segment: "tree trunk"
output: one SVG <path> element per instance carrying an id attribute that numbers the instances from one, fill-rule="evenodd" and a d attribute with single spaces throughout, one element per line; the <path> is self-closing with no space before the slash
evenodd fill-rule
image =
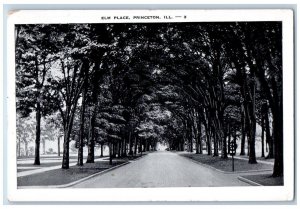
<path id="1" fill-rule="evenodd" d="M 103 157 L 103 143 L 101 143 L 101 152 L 100 157 Z"/>
<path id="2" fill-rule="evenodd" d="M 70 120 L 64 127 L 65 131 L 64 129 L 64 146 L 63 155 L 62 168 L 64 169 L 68 169 L 69 167 L 69 146 L 70 141 L 71 129 L 72 128 L 71 125 L 72 122 Z"/>
<path id="3" fill-rule="evenodd" d="M 229 132 L 226 134 L 228 134 L 228 138 L 227 149 L 227 153 L 231 152 L 230 151 L 230 137 L 231 137 Z"/>
<path id="4" fill-rule="evenodd" d="M 277 90 L 277 85 L 275 79 L 273 79 L 272 82 L 274 99 L 274 103 L 272 107 L 273 119 L 274 128 L 273 126 L 274 148 L 274 152 L 275 156 L 273 173 L 273 177 L 283 176 L 283 125 L 283 112 L 282 101 L 282 97 Z"/>
<path id="5" fill-rule="evenodd" d="M 133 147 L 132 137 L 131 130 L 129 133 L 129 155 L 132 156 L 133 154 L 132 145 Z"/>
<path id="6" fill-rule="evenodd" d="M 147 147 L 149 146 L 147 146 L 148 140 L 146 138 L 144 142 L 143 152 L 146 152 L 147 151 Z"/>
<path id="7" fill-rule="evenodd" d="M 112 143 L 109 143 L 109 164 L 112 165 L 112 160 L 113 156 L 111 155 L 113 154 L 112 151 L 113 153 L 112 149 L 113 151 Z"/>
<path id="8" fill-rule="evenodd" d="M 230 147 L 231 137 L 231 130 L 229 125 L 228 123 L 227 138 L 228 136 L 227 145 L 227 153 L 231 152 L 230 151 Z"/>
<path id="9" fill-rule="evenodd" d="M 212 155 L 212 152 L 211 139 L 209 131 L 206 131 L 207 145 L 206 143 L 207 149 L 207 153 L 208 155 Z"/>
<path id="10" fill-rule="evenodd" d="M 250 147 L 249 152 L 249 163 L 251 164 L 258 163 L 256 162 L 255 147 L 255 135 L 252 135 L 255 133 L 256 127 L 255 128 L 256 124 L 252 124 L 251 127 L 252 131 L 251 131 L 252 133 L 249 140 L 249 147 L 250 145 L 249 149 Z"/>
<path id="11" fill-rule="evenodd" d="M 213 156 L 219 156 L 218 139 L 217 141 L 216 133 L 213 133 L 214 137 L 213 141 L 214 143 L 214 151 Z"/>
<path id="12" fill-rule="evenodd" d="M 87 158 L 86 163 L 94 163 L 94 145 L 95 147 L 94 142 L 94 140 L 92 140 L 89 142 L 88 149 L 88 154 Z"/>
<path id="13" fill-rule="evenodd" d="M 211 149 L 209 135 L 207 131 L 206 134 L 206 149 L 207 155 L 211 155 Z"/>
<path id="14" fill-rule="evenodd" d="M 134 137 L 135 141 L 134 151 L 134 155 L 138 154 L 137 153 L 137 148 L 138 146 L 137 141 L 137 137 L 136 136 Z"/>
<path id="15" fill-rule="evenodd" d="M 64 138 L 64 142 L 63 157 L 62 168 L 64 169 L 68 169 L 69 167 L 69 145 L 70 131 L 71 133 L 70 127 L 67 127 L 66 131 L 65 129 Z"/>
<path id="16" fill-rule="evenodd" d="M 124 137 L 123 143 L 124 144 L 123 147 L 124 145 L 123 149 L 124 155 L 126 158 L 127 154 L 127 148 L 126 139 Z"/>
<path id="17" fill-rule="evenodd" d="M 40 142 L 41 126 L 41 108 L 40 103 L 41 102 L 37 101 L 36 114 L 36 132 L 35 149 L 35 154 L 34 165 L 40 165 Z"/>
<path id="18" fill-rule="evenodd" d="M 121 158 L 119 157 L 124 156 L 124 148 L 123 147 L 124 145 L 122 141 L 120 141 L 117 143 L 118 149 L 117 147 L 118 153 L 118 158 Z"/>
<path id="19" fill-rule="evenodd" d="M 116 153 L 117 155 L 116 151 L 117 153 L 116 147 L 117 149 L 116 143 L 113 143 L 112 146 L 112 157 L 115 158 L 116 158 Z"/>
<path id="20" fill-rule="evenodd" d="M 143 152 L 146 152 L 146 148 L 147 138 L 143 144 L 142 142 L 142 147 L 143 149 L 142 148 Z"/>
<path id="21" fill-rule="evenodd" d="M 74 117 L 77 107 L 79 97 L 80 93 L 82 90 L 82 86 L 76 85 L 75 82 L 75 77 L 74 75 L 73 80 L 70 84 L 74 87 L 70 93 L 69 91 L 66 95 L 65 106 L 66 109 L 63 115 L 64 115 L 63 119 L 64 131 L 64 144 L 63 157 L 62 168 L 64 169 L 68 169 L 69 167 L 69 147 L 70 137 L 73 125 Z M 89 67 L 89 64 L 85 62 L 83 66 L 81 67 L 80 71 L 88 69 Z M 77 65 L 76 67 L 75 65 L 73 74 L 75 75 L 75 72 L 79 69 Z M 62 62 L 62 68 L 64 72 L 65 67 L 63 63 Z M 87 74 L 84 75 L 87 76 Z M 62 110 L 61 111 L 63 114 Z"/>
<path id="22" fill-rule="evenodd" d="M 189 129 L 188 127 L 189 137 L 189 147 L 190 145 L 189 149 L 190 148 L 189 150 L 192 154 L 193 150 L 193 132 L 192 125 L 190 125 Z"/>
<path id="23" fill-rule="evenodd" d="M 203 154 L 202 138 L 202 133 L 201 124 L 200 122 L 198 137 L 199 149 L 199 154 Z"/>
<path id="24" fill-rule="evenodd" d="M 140 138 L 140 155 L 142 156 L 143 149 L 142 140 Z"/>
<path id="25" fill-rule="evenodd" d="M 268 154 L 266 158 L 271 159 L 269 158 L 274 158 L 274 154 L 273 141 L 272 137 L 270 133 L 270 128 L 268 112 L 270 111 L 268 111 L 269 109 L 267 105 L 266 105 L 265 109 L 266 108 L 264 112 L 265 112 L 264 116 L 265 122 L 266 140 L 267 145 L 268 143 L 269 150 Z M 274 131 L 274 126 L 273 129 Z"/>
<path id="26" fill-rule="evenodd" d="M 95 121 L 95 115 L 96 113 L 94 108 L 92 111 L 92 115 L 90 119 L 90 124 L 88 138 L 89 139 L 88 142 L 88 154 L 87 158 L 86 163 L 94 163 L 94 153 L 95 141 L 94 137 Z"/>
<path id="27" fill-rule="evenodd" d="M 229 134 L 223 134 L 225 135 L 223 136 L 222 149 L 221 158 L 226 159 L 228 158 L 227 153 L 227 135 L 228 135 L 228 145 L 230 142 L 230 127 L 228 122 L 227 133 Z M 226 133 L 225 130 L 223 131 Z"/>
<path id="28" fill-rule="evenodd" d="M 222 154 L 222 150 L 223 146 L 222 146 L 224 139 L 224 137 L 222 137 L 221 140 L 218 140 L 218 149 L 219 147 L 218 151 L 220 152 L 220 150 Z M 219 139 L 219 138 L 218 137 L 218 139 Z"/>
<path id="29" fill-rule="evenodd" d="M 87 91 L 87 87 L 85 87 L 85 89 L 83 93 L 82 100 L 81 110 L 80 117 L 80 128 L 79 139 L 78 156 L 77 165 L 82 166 L 83 166 L 83 155 L 84 137 L 84 133 L 85 117 L 86 95 Z"/>
<path id="30" fill-rule="evenodd" d="M 262 105 L 261 118 L 261 130 L 262 128 L 261 135 L 261 157 L 263 158 L 265 157 L 264 146 L 264 137 L 265 133 L 264 133 L 265 131 L 264 118 L 263 114 L 264 116 L 264 109 Z"/>
<path id="31" fill-rule="evenodd" d="M 235 127 L 234 129 L 234 133 L 233 137 L 234 145 L 237 145 L 236 141 L 237 139 L 237 135 L 236 131 L 237 131 Z M 229 138 L 229 140 L 230 140 L 230 139 Z"/>
<path id="32" fill-rule="evenodd" d="M 253 164 L 257 163 L 256 159 L 255 146 L 255 140 L 256 126 L 255 119 L 251 119 L 255 121 L 252 121 L 250 126 L 251 130 L 250 129 L 249 145 L 250 146 L 249 149 L 249 161 L 247 161 L 251 164 Z"/>
<path id="33" fill-rule="evenodd" d="M 278 112 L 276 113 L 274 113 L 274 129 L 277 130 L 274 134 L 274 151 L 275 156 L 273 173 L 273 177 L 283 176 L 283 129 L 282 114 L 282 110 L 278 110 Z"/>
<path id="34" fill-rule="evenodd" d="M 199 154 L 203 154 L 202 142 L 201 135 L 202 137 L 201 123 L 199 123 L 197 138 L 197 142 L 196 146 L 197 146 L 196 150 L 198 153 Z"/>
<path id="35" fill-rule="evenodd" d="M 244 99 L 244 104 L 246 116 L 245 118 L 246 118 L 248 130 L 248 136 L 249 136 L 248 141 L 249 145 L 248 148 L 249 158 L 248 163 L 253 164 L 257 163 L 256 158 L 255 147 L 256 127 L 256 123 L 255 106 L 256 102 L 255 98 L 256 94 L 256 83 L 255 85 L 254 75 L 252 75 L 253 77 L 253 79 L 249 87 L 248 93 L 245 100 Z"/>
<path id="36" fill-rule="evenodd" d="M 243 156 L 245 155 L 245 148 L 246 136 L 245 131 L 242 130 L 241 137 L 241 146 L 240 155 Z"/>
<path id="37" fill-rule="evenodd" d="M 247 138 L 247 155 L 249 158 L 250 152 L 250 142 L 249 138 L 250 138 L 248 133 Z"/>
<path id="38" fill-rule="evenodd" d="M 246 127 L 245 118 L 245 112 L 243 106 L 241 106 L 242 111 L 241 112 L 241 148 L 240 155 L 243 156 L 245 155 L 245 145 L 246 139 L 245 141 L 246 135 L 246 129 L 245 125 Z"/>
<path id="39" fill-rule="evenodd" d="M 196 149 L 195 147 L 196 153 L 196 154 L 200 154 L 199 143 L 199 141 L 198 134 L 195 142 Z"/>

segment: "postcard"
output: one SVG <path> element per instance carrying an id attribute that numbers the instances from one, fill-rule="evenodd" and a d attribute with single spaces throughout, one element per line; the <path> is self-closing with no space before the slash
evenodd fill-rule
<path id="1" fill-rule="evenodd" d="M 294 199 L 294 98 L 293 11 L 288 9 L 278 10 L 223 10 L 30 10 L 12 11 L 8 18 L 7 43 L 7 96 L 8 118 L 7 141 L 8 147 L 7 170 L 8 200 L 13 201 L 129 201 L 288 201 Z"/>

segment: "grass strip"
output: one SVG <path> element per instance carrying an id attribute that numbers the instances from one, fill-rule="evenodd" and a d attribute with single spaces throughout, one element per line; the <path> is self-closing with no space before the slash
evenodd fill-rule
<path id="1" fill-rule="evenodd" d="M 203 154 L 185 153 L 181 153 L 180 155 L 194 160 L 199 162 L 210 166 L 222 171 L 227 172 L 231 172 L 232 170 L 232 160 L 230 155 L 227 159 L 226 159 L 216 156 L 214 157 L 209 155 Z M 272 170 L 274 166 L 270 165 L 261 163 L 252 164 L 249 164 L 247 161 L 239 159 L 234 159 L 234 168 L 235 172 L 242 172 L 260 170 Z"/>
<path id="2" fill-rule="evenodd" d="M 247 175 L 241 176 L 244 178 L 252 181 L 262 185 L 265 186 L 283 186 L 284 184 L 284 182 L 283 177 L 272 177 L 272 175 L 270 174 L 260 174 L 256 175 Z"/>

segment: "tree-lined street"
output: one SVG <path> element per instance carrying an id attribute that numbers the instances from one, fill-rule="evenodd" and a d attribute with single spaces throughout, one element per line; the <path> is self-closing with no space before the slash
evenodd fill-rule
<path id="1" fill-rule="evenodd" d="M 62 157 L 60 173 L 65 173 L 71 178 L 87 169 L 93 174 L 99 165 L 95 161 L 98 156 L 102 157 L 104 148 L 108 153 L 107 162 L 111 168 L 116 161 L 134 159 L 146 152 L 156 152 L 161 145 L 173 152 L 186 151 L 194 155 L 189 157 L 200 161 L 212 162 L 221 167 L 229 162 L 232 156 L 237 155 L 244 157 L 238 164 L 243 169 L 252 168 L 265 169 L 258 164 L 258 159 L 274 161 L 270 178 L 283 178 L 283 102 L 282 79 L 282 22 L 201 22 L 195 23 L 58 24 L 32 24 L 16 25 L 16 91 L 17 113 L 17 152 L 20 157 L 27 157 L 34 152 L 33 166 L 41 166 L 40 153 L 46 154 L 46 141 L 57 141 L 57 149 L 48 151 Z M 176 154 L 167 152 L 157 152 L 119 169 L 115 176 L 106 174 L 97 178 L 93 184 L 86 183 L 87 187 L 99 185 L 104 187 L 147 186 L 215 186 L 238 185 L 242 183 L 228 176 L 215 173 Z M 76 167 L 73 166 L 74 159 L 69 158 L 76 153 Z M 76 170 L 73 176 L 71 169 Z"/>

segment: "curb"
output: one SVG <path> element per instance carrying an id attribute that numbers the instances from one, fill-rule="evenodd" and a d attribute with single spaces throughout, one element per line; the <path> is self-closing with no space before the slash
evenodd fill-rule
<path id="1" fill-rule="evenodd" d="M 121 164 L 110 168 L 91 175 L 78 180 L 67 184 L 59 185 L 54 185 L 36 186 L 18 186 L 17 189 L 26 189 L 43 188 L 65 188 L 70 187 L 76 184 L 80 183 L 89 179 L 96 176 L 101 175 L 110 171 L 118 168 L 125 165 L 130 163 L 130 161 L 128 161 Z"/>
<path id="2" fill-rule="evenodd" d="M 233 171 L 235 172 L 229 171 L 225 171 L 221 170 L 209 165 L 202 163 L 191 158 L 180 155 L 178 155 L 184 158 L 188 159 L 195 163 L 199 164 L 203 166 L 219 172 L 225 174 L 237 174 L 244 173 L 261 172 L 272 171 L 272 169 L 268 169 L 256 170 L 240 171 Z"/>
<path id="3" fill-rule="evenodd" d="M 264 186 L 260 184 L 245 178 L 240 176 L 238 176 L 238 179 L 243 182 L 247 183 L 253 186 Z"/>

